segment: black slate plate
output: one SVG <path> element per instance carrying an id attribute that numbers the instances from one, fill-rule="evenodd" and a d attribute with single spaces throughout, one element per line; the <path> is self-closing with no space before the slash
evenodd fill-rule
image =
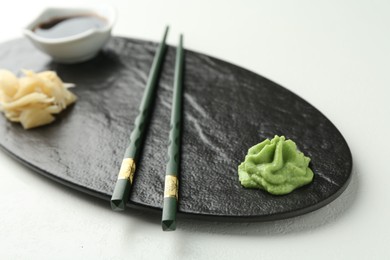
<path id="1" fill-rule="evenodd" d="M 302 99 L 279 85 L 251 72 L 220 60 L 190 51 L 185 51 L 184 108 L 179 213 L 197 217 L 219 217 L 223 219 L 239 219 L 263 221 L 291 217 L 317 209 L 332 201 L 345 190 L 351 175 L 352 161 L 350 150 L 341 134 L 330 121 L 315 108 Z M 0 67 L 17 72 L 22 68 L 38 71 L 50 69 L 56 71 L 64 81 L 76 83 L 77 87 L 73 90 L 79 98 L 76 104 L 61 114 L 53 124 L 28 131 L 23 130 L 20 125 L 8 122 L 4 116 L 0 116 L 0 143 L 3 148 L 22 162 L 48 177 L 81 191 L 108 200 L 113 190 L 120 164 L 137 111 L 156 47 L 155 43 L 117 37 L 112 39 L 103 51 L 91 61 L 74 65 L 63 65 L 51 62 L 49 58 L 37 51 L 27 40 L 19 39 L 0 45 Z M 237 166 L 244 158 L 248 148 L 266 138 L 272 138 L 276 133 L 296 141 L 301 151 L 312 158 L 311 167 L 315 174 L 314 182 L 285 196 L 273 196 L 262 191 L 242 188 L 238 181 Z M 128 206 L 140 209 L 161 209 L 163 200 L 163 184 L 168 138 L 175 50 L 169 46 L 162 72 L 152 117 Z"/>

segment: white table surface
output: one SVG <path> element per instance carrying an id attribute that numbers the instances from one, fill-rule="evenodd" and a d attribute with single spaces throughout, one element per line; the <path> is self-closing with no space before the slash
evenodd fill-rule
<path id="1" fill-rule="evenodd" d="M 298 94 L 323 112 L 340 130 L 350 146 L 354 160 L 353 177 L 347 190 L 334 202 L 312 213 L 286 220 L 264 223 L 221 223 L 178 219 L 178 226 L 176 232 L 162 232 L 158 218 L 129 210 L 124 213 L 113 212 L 107 203 L 62 186 L 31 171 L 0 150 L 0 259 L 390 259 L 390 171 L 388 166 L 390 159 L 389 139 L 390 129 L 390 1 L 254 1 L 170 1 L 119 1 L 108 1 L 117 8 L 118 18 L 113 35 L 159 41 L 164 25 L 169 23 L 171 27 L 168 43 L 176 45 L 178 32 L 184 33 L 186 47 L 233 63 L 265 76 Z M 0 42 L 23 36 L 20 30 L 46 7 L 60 5 L 61 1 L 25 1 L 9 0 L 1 7 L 0 24 Z M 84 2 L 67 0 L 67 4 L 79 4 Z"/>

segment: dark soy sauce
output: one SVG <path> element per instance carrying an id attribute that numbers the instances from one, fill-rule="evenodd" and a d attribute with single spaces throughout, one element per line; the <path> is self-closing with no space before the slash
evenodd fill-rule
<path id="1" fill-rule="evenodd" d="M 42 37 L 51 39 L 67 37 L 82 33 L 88 30 L 92 29 L 96 29 L 104 27 L 108 23 L 105 19 L 94 14 L 87 14 L 83 15 L 68 16 L 60 17 L 56 17 L 49 20 L 45 22 L 38 24 L 33 30 L 34 33 Z"/>

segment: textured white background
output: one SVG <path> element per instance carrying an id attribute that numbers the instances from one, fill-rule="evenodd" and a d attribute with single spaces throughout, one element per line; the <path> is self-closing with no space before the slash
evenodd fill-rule
<path id="1" fill-rule="evenodd" d="M 288 220 L 264 223 L 225 223 L 179 220 L 176 232 L 162 232 L 158 218 L 128 210 L 125 214 L 112 212 L 107 203 L 61 186 L 27 169 L 0 150 L 0 259 L 302 259 L 390 259 L 389 241 L 390 237 L 390 176 L 389 163 L 390 103 L 390 1 L 258 1 L 184 1 L 124 1 L 108 1 L 117 8 L 118 18 L 114 31 L 116 35 L 159 41 L 165 23 L 171 25 L 168 43 L 176 44 L 178 32 L 184 33 L 186 48 L 205 53 L 231 62 L 265 76 L 298 94 L 322 111 L 340 130 L 349 144 L 354 157 L 354 169 L 351 184 L 337 200 L 316 212 Z M 62 1 L 26 1 L 8 0 L 2 3 L 0 21 L 0 42 L 22 36 L 21 31 L 44 7 L 60 5 Z M 66 4 L 79 4 L 85 2 L 67 0 Z"/>

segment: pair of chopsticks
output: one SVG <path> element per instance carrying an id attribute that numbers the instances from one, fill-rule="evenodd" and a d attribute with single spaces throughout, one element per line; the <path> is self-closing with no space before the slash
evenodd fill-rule
<path id="1" fill-rule="evenodd" d="M 160 69 L 163 62 L 163 58 L 166 48 L 165 42 L 168 34 L 169 27 L 166 27 L 162 40 L 158 47 L 153 61 L 144 93 L 139 109 L 139 113 L 135 120 L 135 125 L 130 137 L 130 142 L 125 152 L 111 200 L 111 206 L 114 211 L 123 211 L 128 200 L 141 148 L 145 135 L 146 125 L 151 113 L 151 104 L 156 92 L 157 80 Z M 166 173 L 164 187 L 164 198 L 162 218 L 162 227 L 164 231 L 176 229 L 176 216 L 178 197 L 179 154 L 180 148 L 181 110 L 182 88 L 183 54 L 183 36 L 180 35 L 179 43 L 177 49 L 176 56 L 174 77 L 173 96 L 170 127 L 168 153 L 168 161 L 166 167 Z"/>

